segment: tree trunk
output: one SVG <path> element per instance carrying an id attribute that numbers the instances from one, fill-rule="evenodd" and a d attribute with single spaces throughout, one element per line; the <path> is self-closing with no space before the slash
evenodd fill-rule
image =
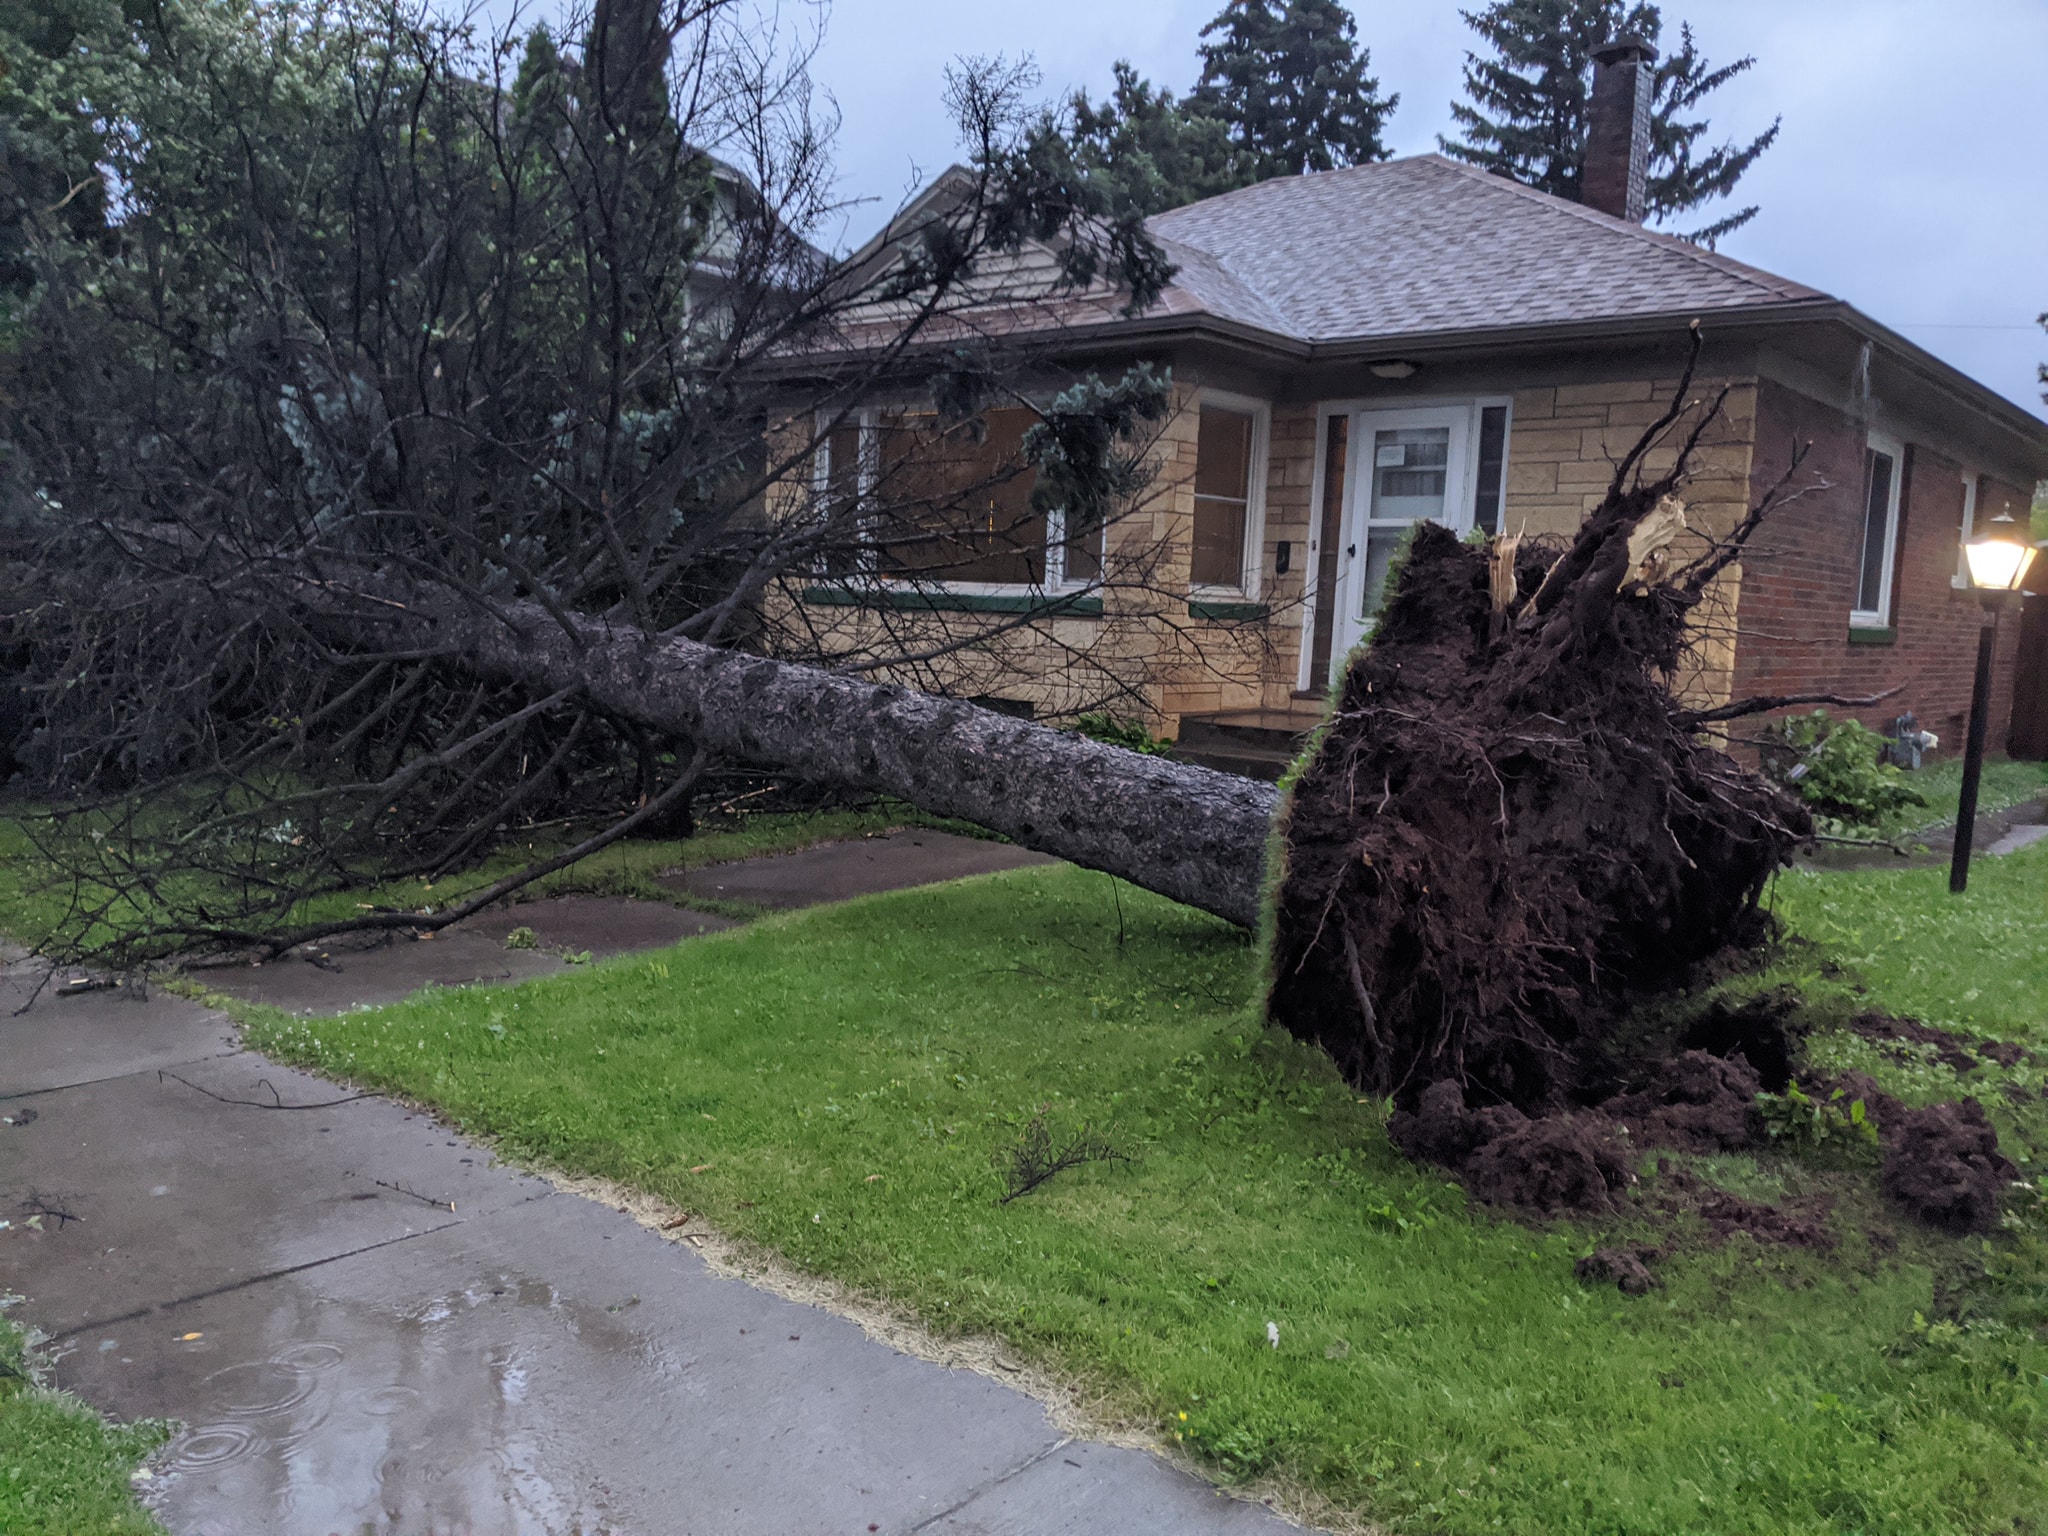
<path id="1" fill-rule="evenodd" d="M 668 736 L 686 739 L 731 762 L 794 773 L 819 784 L 887 794 L 1001 833 L 1023 846 L 1110 874 L 1243 926 L 1256 926 L 1268 835 L 1279 797 L 1272 785 L 1115 747 L 957 701 L 680 639 L 659 640 L 570 615 L 573 632 L 536 604 L 510 604 L 512 626 L 431 600 L 406 606 L 431 612 L 435 640 L 481 676 L 550 691 L 578 684 L 594 707 Z"/>

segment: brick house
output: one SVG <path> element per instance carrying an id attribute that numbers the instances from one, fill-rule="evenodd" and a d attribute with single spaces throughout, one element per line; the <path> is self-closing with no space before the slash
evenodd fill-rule
<path id="1" fill-rule="evenodd" d="M 1146 360 L 1172 369 L 1174 410 L 1157 437 L 1152 494 L 1106 529 L 1079 535 L 1030 512 L 1024 479 L 993 496 L 988 521 L 1018 537 L 939 560 L 913 540 L 880 566 L 826 573 L 790 594 L 810 632 L 851 653 L 875 636 L 1028 613 L 1037 620 L 919 674 L 916 681 L 1055 718 L 1105 699 L 1217 764 L 1268 769 L 1315 716 L 1332 670 L 1370 629 L 1388 554 L 1418 517 L 1468 529 L 1567 534 L 1600 499 L 1618 457 L 1672 395 L 1693 318 L 1707 337 L 1694 394 L 1728 390 L 1685 498 L 1694 528 L 1723 531 L 1781 474 L 1795 443 L 1812 442 L 1796 483 L 1804 492 L 1776 514 L 1721 586 L 1688 690 L 1705 696 L 1903 690 L 1865 717 L 1881 729 L 1905 709 L 1952 746 L 1963 737 L 1981 608 L 1960 583 L 1960 546 L 1975 526 L 2004 511 L 2025 522 L 2034 482 L 2048 476 L 2048 425 L 1831 296 L 1641 227 L 1640 176 L 1612 175 L 1614 212 L 1560 200 L 1432 155 L 1268 182 L 1153 217 L 1147 227 L 1178 269 L 1160 304 L 1132 319 L 1108 304 L 1070 306 L 1033 367 L 1048 392 L 1078 374 Z M 852 484 L 917 409 L 915 384 L 842 425 L 819 450 L 818 485 Z M 983 471 L 1012 451 L 1032 413 L 1023 408 L 988 412 L 987 437 L 968 454 Z M 2002 745 L 2012 706 L 2013 633 L 2001 647 L 1991 742 Z M 945 208 L 944 176 L 898 227 Z"/>

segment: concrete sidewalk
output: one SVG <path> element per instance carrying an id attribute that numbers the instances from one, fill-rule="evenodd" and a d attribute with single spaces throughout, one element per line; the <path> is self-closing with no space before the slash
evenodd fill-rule
<path id="1" fill-rule="evenodd" d="M 1231 1500 L 1144 1452 L 1063 1439 L 1038 1402 L 998 1383 L 892 1352 L 846 1321 L 713 1274 L 698 1257 L 619 1213 L 509 1169 L 425 1117 L 241 1051 L 224 1017 L 162 994 L 45 995 L 15 1018 L 35 976 L 26 964 L 0 974 L 0 1219 L 0 1288 L 27 1298 L 14 1315 L 55 1337 L 58 1382 L 115 1416 L 168 1415 L 185 1422 L 149 1495 L 173 1536 L 423 1536 L 866 1533 L 1272 1533 L 1294 1529 L 1263 1508 Z M 242 976 L 286 1005 L 316 1013 L 417 983 L 425 943 Z M 547 960 L 480 935 L 431 952 L 444 980 Z M 646 913 L 608 913 L 607 930 L 658 939 L 663 922 Z M 518 908 L 541 931 L 550 913 Z"/>

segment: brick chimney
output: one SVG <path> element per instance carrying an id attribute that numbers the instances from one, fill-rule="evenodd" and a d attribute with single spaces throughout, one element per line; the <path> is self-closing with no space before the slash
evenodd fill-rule
<path id="1" fill-rule="evenodd" d="M 1645 193 L 1657 48 L 1636 36 L 1622 36 L 1593 51 L 1594 73 L 1588 112 L 1588 133 L 1580 187 L 1584 205 L 1640 224 L 1645 216 Z"/>

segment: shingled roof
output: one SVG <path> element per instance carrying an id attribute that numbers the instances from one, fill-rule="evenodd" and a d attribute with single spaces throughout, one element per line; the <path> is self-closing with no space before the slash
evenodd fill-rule
<path id="1" fill-rule="evenodd" d="M 1827 295 L 1673 238 L 1433 154 L 1327 172 L 1275 179 L 1152 217 L 1147 226 L 1179 270 L 1159 309 L 1174 315 L 1200 314 L 1307 343 L 1436 334 L 1764 308 L 1827 300 Z"/>

